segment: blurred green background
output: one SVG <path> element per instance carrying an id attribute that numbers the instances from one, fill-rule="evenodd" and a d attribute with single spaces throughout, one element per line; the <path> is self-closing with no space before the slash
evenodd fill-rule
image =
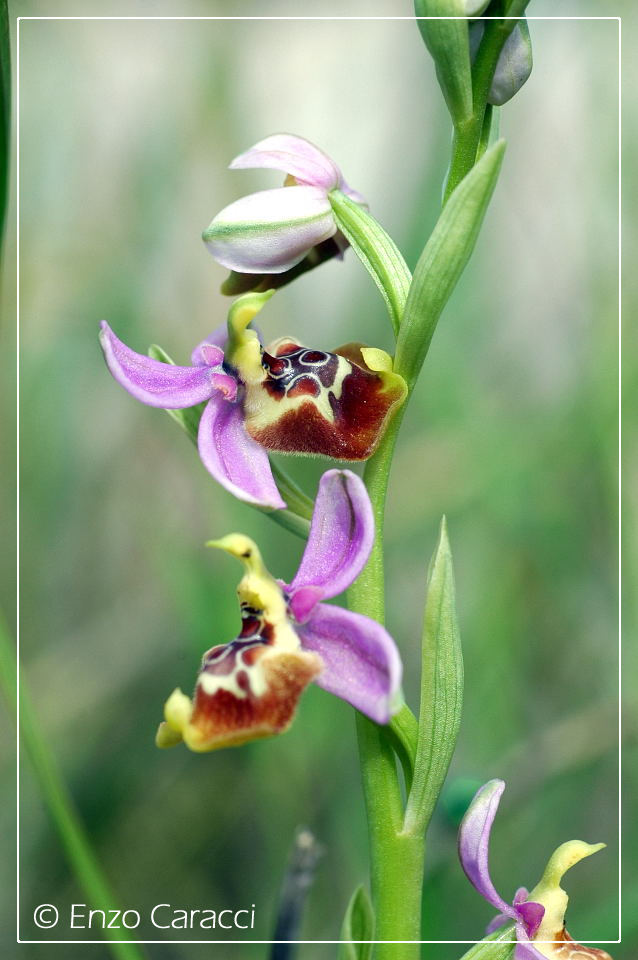
<path id="1" fill-rule="evenodd" d="M 273 131 L 306 135 L 332 155 L 413 264 L 436 219 L 449 147 L 449 121 L 427 56 L 413 22 L 22 21 L 20 54 L 21 210 L 21 654 L 40 720 L 120 903 L 144 914 L 161 901 L 188 908 L 256 905 L 255 938 L 270 938 L 286 859 L 296 826 L 309 826 L 324 848 L 301 934 L 308 939 L 335 940 L 351 890 L 367 876 L 365 827 L 351 708 L 314 687 L 305 695 L 292 730 L 279 739 L 203 756 L 154 749 L 153 738 L 165 698 L 176 685 L 191 689 L 202 651 L 236 635 L 238 564 L 204 549 L 204 540 L 239 528 L 257 539 L 272 570 L 285 579 L 296 569 L 302 542 L 224 493 L 205 472 L 188 440 L 165 414 L 136 404 L 108 376 L 96 341 L 101 318 L 136 350 L 156 340 L 179 362 L 225 315 L 229 303 L 217 292 L 225 273 L 205 251 L 199 233 L 224 205 L 250 191 L 278 185 L 278 174 L 227 171 L 231 157 Z M 407 700 L 416 708 L 424 576 L 442 512 L 449 518 L 466 666 L 465 713 L 453 766 L 429 835 L 423 936 L 433 940 L 480 938 L 492 911 L 465 881 L 454 848 L 458 820 L 475 786 L 496 775 L 508 781 L 491 851 L 493 879 L 505 896 L 536 881 L 550 852 L 565 839 L 605 840 L 609 848 L 568 875 L 569 929 L 578 940 L 617 938 L 618 817 L 617 486 L 617 24 L 613 20 L 532 22 L 535 67 L 531 80 L 502 113 L 502 131 L 509 143 L 505 164 L 475 255 L 442 319 L 403 430 L 393 470 L 387 520 L 388 626 L 403 651 Z M 288 333 L 322 349 L 356 338 L 390 349 L 390 330 L 379 295 L 352 253 L 280 291 L 259 320 L 268 339 Z M 21 797 L 22 937 L 42 939 L 31 918 L 36 904 L 83 902 L 25 760 Z M 13 5 L 12 15 L 176 13 L 165 5 L 68 4 L 62 10 L 33 2 Z M 266 957 L 268 947 L 147 946 L 149 958 Z M 268 9 L 191 1 L 180 4 L 179 15 L 306 14 L 290 3 Z M 616 960 L 634 957 L 638 940 L 638 886 L 629 877 L 624 946 L 608 948 Z M 291 472 L 313 493 L 326 462 L 287 461 Z M 3 387 L 9 398 L 14 381 L 10 318 L 3 331 Z M 5 747 L 3 826 L 11 830 L 11 748 Z M 20 957 L 66 956 L 67 947 L 22 945 Z M 453 960 L 463 946 L 424 946 L 423 956 Z M 348 14 L 412 13 L 352 2 Z M 301 957 L 333 958 L 333 945 L 301 947 Z M 12 610 L 11 559 L 6 551 L 3 602 Z M 555 14 L 551 0 L 534 0 L 530 14 Z M 2 864 L 2 889 L 12 888 L 12 857 Z M 81 947 L 86 957 L 108 957 L 105 946 Z M 11 318 L 13 291 L 6 276 L 5 317 Z M 592 12 L 573 2 L 564 13 Z M 160 938 L 147 923 L 139 934 Z"/>

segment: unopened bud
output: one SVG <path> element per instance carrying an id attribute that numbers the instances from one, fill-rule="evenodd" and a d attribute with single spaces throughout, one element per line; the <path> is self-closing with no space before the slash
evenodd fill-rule
<path id="1" fill-rule="evenodd" d="M 488 102 L 493 105 L 500 106 L 509 101 L 521 88 L 529 77 L 532 71 L 533 62 L 531 40 L 526 20 L 521 20 L 516 26 L 506 41 L 500 54 L 488 96 Z"/>

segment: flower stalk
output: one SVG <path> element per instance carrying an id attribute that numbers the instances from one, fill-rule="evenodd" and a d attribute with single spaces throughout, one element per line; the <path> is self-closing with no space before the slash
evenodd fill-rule
<path id="1" fill-rule="evenodd" d="M 524 11 L 527 2 L 519 2 L 517 6 L 517 14 L 509 18 L 489 20 L 485 21 L 485 29 L 472 68 L 472 110 L 470 114 L 455 121 L 451 163 L 444 192 L 443 203 L 445 204 L 459 184 L 476 163 L 483 133 L 490 89 L 502 50 L 508 38 L 518 23 L 518 14 Z"/>
<path id="2" fill-rule="evenodd" d="M 357 730 L 363 786 L 369 827 L 372 896 L 376 922 L 377 960 L 418 960 L 422 918 L 422 890 L 425 855 L 425 833 L 452 754 L 446 744 L 441 756 L 424 757 L 423 731 L 440 729 L 441 713 L 448 709 L 443 703 L 455 701 L 450 731 L 454 737 L 457 725 L 459 669 L 455 669 L 447 679 L 449 697 L 423 701 L 416 744 L 410 732 L 417 723 L 404 723 L 402 728 L 397 722 L 390 733 L 357 714 Z M 396 412 L 373 456 L 368 460 L 363 475 L 375 518 L 375 539 L 368 563 L 348 592 L 348 606 L 384 623 L 385 601 L 383 532 L 386 498 L 393 455 L 404 412 L 428 352 L 437 322 L 472 252 L 501 167 L 504 142 L 494 146 L 459 187 L 453 202 L 444 209 L 417 265 L 399 322 L 395 366 L 409 386 L 406 401 Z M 417 791 L 412 783 L 406 811 L 401 791 L 393 742 L 400 741 L 399 754 L 410 783 L 418 756 L 421 760 Z M 366 231 L 366 243 L 374 244 L 374 231 Z M 429 781 L 427 771 L 437 766 L 438 774 Z M 448 591 L 447 605 L 453 604 L 453 594 Z M 395 291 L 386 290 L 386 303 Z"/>

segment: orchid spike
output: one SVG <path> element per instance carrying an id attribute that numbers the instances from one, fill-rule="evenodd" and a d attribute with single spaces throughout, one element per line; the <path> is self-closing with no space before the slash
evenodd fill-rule
<path id="1" fill-rule="evenodd" d="M 374 452 L 388 421 L 407 393 L 405 383 L 392 369 L 392 359 L 383 351 L 351 343 L 331 353 L 304 347 L 293 338 L 281 338 L 264 349 L 257 333 L 248 326 L 273 293 L 261 294 L 249 293 L 235 300 L 229 313 L 228 329 L 218 330 L 193 350 L 190 368 L 169 364 L 131 351 L 103 322 L 100 338 L 108 368 L 119 384 L 143 404 L 168 409 L 180 409 L 206 402 L 198 427 L 198 449 L 204 465 L 219 483 L 240 499 L 272 510 L 286 507 L 272 475 L 267 451 L 328 456 L 345 461 L 365 460 Z"/>
<path id="2" fill-rule="evenodd" d="M 488 934 L 511 920 L 515 923 L 516 944 L 514 960 L 571 960 L 612 960 L 605 951 L 583 946 L 574 942 L 565 929 L 564 920 L 568 897 L 560 887 L 560 881 L 566 870 L 583 858 L 600 850 L 605 844 L 590 845 L 577 840 L 565 843 L 551 857 L 540 883 L 529 893 L 525 887 L 519 887 L 511 904 L 506 903 L 497 892 L 490 878 L 488 863 L 490 833 L 505 785 L 503 780 L 493 779 L 479 789 L 464 816 L 459 833 L 459 857 L 464 871 L 474 887 L 499 913 L 487 928 Z"/>
<path id="3" fill-rule="evenodd" d="M 287 174 L 284 187 L 251 194 L 225 207 L 213 220 L 203 234 L 203 239 L 214 258 L 233 272 L 222 288 L 223 292 L 233 295 L 249 289 L 263 289 L 266 281 L 271 287 L 279 286 L 329 258 L 341 255 L 349 244 L 338 230 L 328 194 L 337 188 L 358 203 L 365 204 L 363 197 L 349 187 L 337 165 L 322 151 L 304 138 L 286 134 L 275 134 L 261 141 L 234 159 L 230 165 L 231 169 L 267 168 L 279 170 Z M 265 281 L 263 274 L 276 276 L 275 280 Z"/>
<path id="4" fill-rule="evenodd" d="M 160 725 L 156 742 L 162 748 L 182 741 L 193 750 L 201 752 L 234 745 L 284 732 L 292 721 L 298 700 L 310 680 L 345 700 L 378 723 L 387 723 L 398 704 L 402 665 L 394 642 L 382 626 L 365 616 L 322 602 L 342 592 L 357 578 L 368 558 L 375 534 L 372 509 L 363 481 L 350 471 L 330 470 L 321 477 L 309 538 L 297 573 L 290 585 L 274 579 L 266 569 L 257 546 L 247 537 L 236 533 L 208 543 L 237 557 L 246 569 L 238 588 L 242 620 L 241 634 L 230 643 L 214 646 L 204 655 L 193 700 L 177 689 L 165 704 L 165 722 Z"/>

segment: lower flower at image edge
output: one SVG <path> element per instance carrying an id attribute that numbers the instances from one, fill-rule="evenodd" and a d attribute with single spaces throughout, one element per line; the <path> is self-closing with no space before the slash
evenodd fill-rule
<path id="1" fill-rule="evenodd" d="M 565 842 L 552 854 L 540 881 L 530 893 L 525 887 L 519 887 L 509 905 L 497 892 L 490 877 L 488 860 L 491 829 L 505 786 L 504 780 L 493 779 L 478 790 L 461 823 L 458 842 L 459 856 L 464 872 L 474 887 L 499 913 L 487 928 L 488 934 L 513 921 L 516 941 L 513 960 L 613 960 L 606 951 L 582 945 L 574 941 L 566 930 L 564 920 L 569 897 L 560 885 L 563 876 L 574 864 L 606 847 L 604 843 L 590 844 L 577 840 Z"/>
<path id="2" fill-rule="evenodd" d="M 242 534 L 231 534 L 210 544 L 240 559 L 246 571 L 237 589 L 243 626 L 237 639 L 213 647 L 204 655 L 192 700 L 177 688 L 165 704 L 165 721 L 159 726 L 156 742 L 159 747 L 170 747 L 182 741 L 193 750 L 202 752 L 243 743 L 284 732 L 292 721 L 299 698 L 310 681 L 345 700 L 379 724 L 386 724 L 400 704 L 401 661 L 394 641 L 381 625 L 366 616 L 323 602 L 343 592 L 356 578 L 367 562 L 374 538 L 374 520 L 367 492 L 361 478 L 348 470 L 330 470 L 323 474 L 318 490 L 309 537 L 298 571 L 289 585 L 271 577 L 254 542 Z"/>

